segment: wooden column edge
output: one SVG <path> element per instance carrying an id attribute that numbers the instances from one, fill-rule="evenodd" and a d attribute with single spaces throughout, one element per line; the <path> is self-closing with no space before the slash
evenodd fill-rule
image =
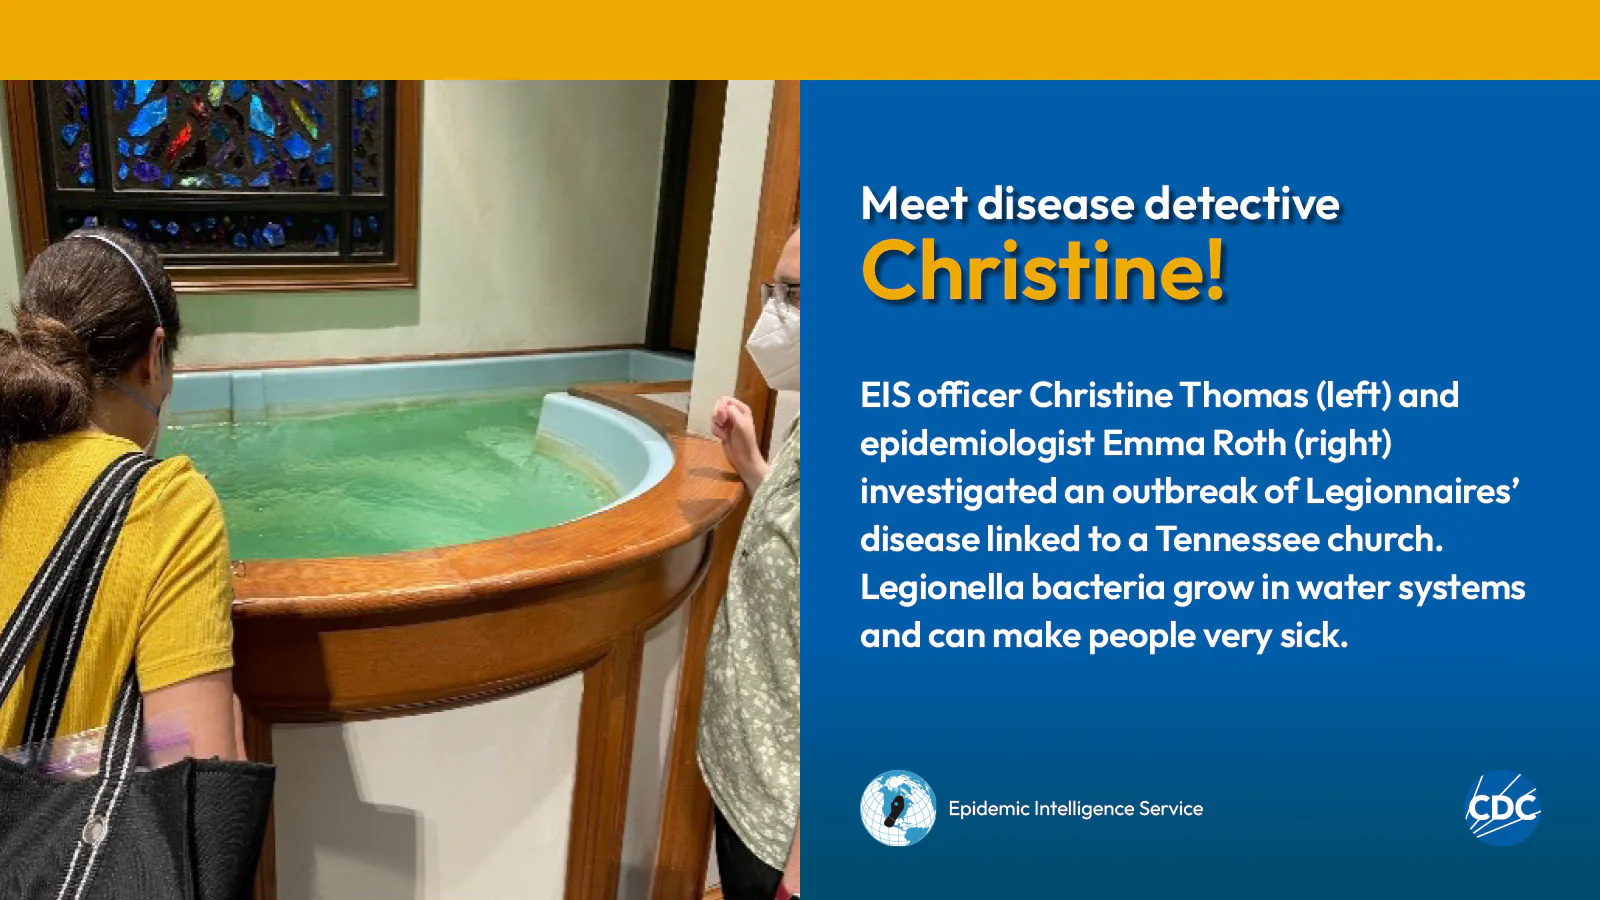
<path id="1" fill-rule="evenodd" d="M 275 834 L 276 802 L 271 807 L 261 849 L 253 890 L 254 900 L 276 900 L 276 855 Z M 247 709 L 242 711 L 243 718 L 242 730 L 247 758 L 253 762 L 273 763 L 273 743 L 271 723 L 256 716 Z"/>
<path id="2" fill-rule="evenodd" d="M 18 216 L 17 245 L 23 253 L 19 261 L 19 274 L 24 272 L 49 241 L 46 206 L 41 185 L 46 163 L 40 158 L 33 82 L 24 80 L 4 81 L 11 156 L 12 193 Z M 12 248 L 0 248 L 1 253 Z"/>
<path id="3" fill-rule="evenodd" d="M 627 799 L 644 644 L 644 628 L 614 642 L 610 652 L 583 673 L 584 680 L 565 889 L 565 900 L 615 900 L 621 869 Z"/>
<path id="4" fill-rule="evenodd" d="M 650 900 L 698 900 L 703 890 L 711 842 L 712 801 L 699 770 L 697 758 L 698 725 L 703 694 L 705 653 L 728 576 L 732 557 L 747 504 L 743 503 L 713 532 L 710 560 L 706 577 L 690 605 L 671 736 Z"/>

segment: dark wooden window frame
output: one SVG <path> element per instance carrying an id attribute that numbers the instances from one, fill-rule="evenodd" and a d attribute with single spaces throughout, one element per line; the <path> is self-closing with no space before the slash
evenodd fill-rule
<path id="1" fill-rule="evenodd" d="M 418 280 L 422 82 L 397 80 L 394 91 L 393 148 L 390 164 L 395 215 L 389 231 L 393 244 L 393 259 L 379 262 L 291 262 L 257 265 L 169 264 L 168 271 L 177 290 L 187 293 L 280 292 L 412 288 Z M 49 225 L 44 178 L 50 170 L 48 160 L 43 160 L 37 127 L 36 93 L 33 81 L 6 81 L 5 86 L 20 236 L 27 265 L 49 244 Z"/>
<path id="2" fill-rule="evenodd" d="M 676 339 L 675 328 L 688 300 L 699 306 L 718 166 L 727 82 L 674 80 L 670 84 L 654 264 L 646 333 L 646 348 L 656 351 L 694 353 L 693 336 L 686 346 Z M 686 299 L 684 291 L 692 289 L 694 296 Z"/>
<path id="3" fill-rule="evenodd" d="M 673 80 L 670 84 L 652 279 L 646 331 L 646 348 L 659 351 L 668 349 L 676 281 L 682 238 L 682 223 L 694 113 L 696 85 L 693 80 Z"/>

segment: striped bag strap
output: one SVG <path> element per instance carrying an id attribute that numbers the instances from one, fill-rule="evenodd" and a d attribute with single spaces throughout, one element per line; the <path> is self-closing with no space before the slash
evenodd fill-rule
<path id="1" fill-rule="evenodd" d="M 24 745 L 33 747 L 56 737 L 78 655 L 82 645 L 90 613 L 108 561 L 132 502 L 139 480 L 156 462 L 140 454 L 130 454 L 123 459 L 133 458 L 134 468 L 127 481 L 119 481 L 104 501 L 110 507 L 98 531 L 86 537 L 83 542 L 89 554 L 74 574 L 50 623 L 40 667 L 33 684 L 24 733 Z"/>
<path id="2" fill-rule="evenodd" d="M 114 517 L 125 513 L 121 503 L 153 462 L 141 453 L 130 453 L 115 460 L 92 484 L 0 634 L 0 700 L 10 694 L 47 625 L 56 617 L 74 587 L 81 585 L 85 563 L 96 557 Z"/>
<path id="3" fill-rule="evenodd" d="M 116 821 L 115 815 L 127 792 L 139 754 L 142 729 L 142 698 L 135 669 L 131 664 L 123 682 L 102 745 L 100 770 L 95 779 L 95 791 L 92 802 L 84 817 L 81 830 L 56 900 L 82 900 L 92 881 Z"/>
<path id="4" fill-rule="evenodd" d="M 99 772 L 95 775 L 93 800 L 84 815 L 77 843 L 55 900 L 82 900 L 91 884 L 116 823 L 116 812 L 126 795 L 141 752 L 143 727 L 143 705 L 136 664 L 130 661 L 102 741 Z M 156 463 L 147 457 L 138 463 L 138 475 L 122 488 L 72 605 L 64 607 L 66 628 L 62 629 L 61 657 L 55 663 L 52 687 L 36 693 L 50 701 L 37 726 L 45 735 L 53 732 L 71 675 L 72 659 L 77 653 L 107 558 L 116 542 L 132 504 L 138 479 Z"/>
<path id="5" fill-rule="evenodd" d="M 8 696 L 47 626 L 51 630 L 32 695 L 25 732 L 31 742 L 51 737 L 57 727 L 78 652 L 105 566 L 121 532 L 140 480 L 156 463 L 143 453 L 130 453 L 116 459 L 92 484 L 0 634 L 0 698 Z M 90 884 L 120 801 L 124 798 L 138 756 L 142 726 L 142 699 L 134 665 L 130 665 L 121 685 L 102 743 L 100 769 L 92 783 L 94 793 L 55 900 L 81 900 Z"/>

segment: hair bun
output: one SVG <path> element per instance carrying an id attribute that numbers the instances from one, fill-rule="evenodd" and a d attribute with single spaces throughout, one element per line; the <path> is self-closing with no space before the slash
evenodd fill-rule
<path id="1" fill-rule="evenodd" d="M 20 346 L 53 367 L 61 369 L 79 379 L 88 391 L 93 381 L 92 360 L 83 342 L 66 324 L 53 317 L 17 310 L 17 335 Z"/>
<path id="2" fill-rule="evenodd" d="M 92 399 L 92 366 L 86 349 L 77 336 L 59 320 L 18 310 L 16 335 L 0 331 L 0 411 L 0 452 L 18 444 L 52 438 L 84 427 L 88 422 Z"/>

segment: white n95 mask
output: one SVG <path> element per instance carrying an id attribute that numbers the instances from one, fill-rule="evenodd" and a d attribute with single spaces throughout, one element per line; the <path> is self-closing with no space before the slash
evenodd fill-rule
<path id="1" fill-rule="evenodd" d="M 800 386 L 799 308 L 778 297 L 768 297 L 746 343 L 746 348 L 769 386 L 775 390 L 798 390 Z"/>

